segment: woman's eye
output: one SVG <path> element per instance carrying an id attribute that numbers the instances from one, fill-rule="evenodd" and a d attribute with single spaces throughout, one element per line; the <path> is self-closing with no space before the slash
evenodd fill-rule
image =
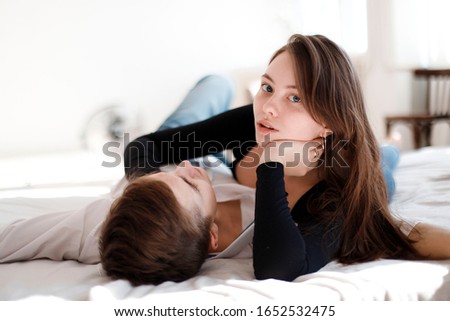
<path id="1" fill-rule="evenodd" d="M 273 90 L 271 86 L 266 84 L 262 84 L 261 87 L 263 91 L 268 92 L 272 92 Z"/>
<path id="2" fill-rule="evenodd" d="M 292 102 L 296 103 L 300 103 L 301 101 L 300 97 L 299 97 L 295 95 L 292 95 L 288 96 L 288 99 Z"/>

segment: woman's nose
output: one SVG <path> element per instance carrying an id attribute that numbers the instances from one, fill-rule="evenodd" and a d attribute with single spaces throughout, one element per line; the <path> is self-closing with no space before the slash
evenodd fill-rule
<path id="1" fill-rule="evenodd" d="M 271 98 L 263 104 L 263 108 L 262 109 L 264 113 L 265 114 L 271 117 L 278 117 L 278 110 L 276 106 L 276 102 L 274 101 L 273 97 Z"/>

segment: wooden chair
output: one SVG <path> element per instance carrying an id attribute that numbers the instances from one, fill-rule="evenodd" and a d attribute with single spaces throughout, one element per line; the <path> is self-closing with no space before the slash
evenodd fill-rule
<path id="1" fill-rule="evenodd" d="M 389 116 L 385 117 L 386 133 L 389 136 L 392 125 L 396 123 L 406 123 L 412 127 L 414 142 L 414 148 L 418 148 L 431 145 L 431 133 L 433 124 L 439 121 L 448 121 L 450 125 L 450 69 L 416 69 L 414 72 L 415 77 L 425 77 L 427 83 L 426 96 L 425 112 L 420 114 L 419 113 L 413 114 Z"/>

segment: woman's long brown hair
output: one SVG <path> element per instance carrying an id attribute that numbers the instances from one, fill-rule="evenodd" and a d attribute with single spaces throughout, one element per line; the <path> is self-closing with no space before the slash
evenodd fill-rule
<path id="1" fill-rule="evenodd" d="M 351 263 L 367 261 L 382 258 L 419 258 L 407 236 L 401 232 L 389 210 L 387 191 L 380 163 L 380 149 L 367 118 L 362 90 L 357 75 L 347 54 L 332 41 L 321 35 L 311 36 L 293 35 L 285 46 L 275 53 L 272 60 L 281 53 L 287 51 L 293 59 L 297 82 L 303 104 L 315 120 L 331 129 L 333 133 L 324 139 L 325 151 L 322 156 L 319 174 L 328 186 L 326 192 L 319 197 L 317 202 L 309 205 L 311 210 L 317 214 L 322 224 L 329 224 L 330 228 L 338 226 L 338 247 L 335 257 L 342 263 Z"/>

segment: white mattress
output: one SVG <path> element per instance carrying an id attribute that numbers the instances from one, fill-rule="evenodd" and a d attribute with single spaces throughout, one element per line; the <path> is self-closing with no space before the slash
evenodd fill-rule
<path id="1" fill-rule="evenodd" d="M 198 276 L 181 283 L 166 282 L 158 286 L 131 286 L 127 281 L 112 281 L 102 273 L 101 265 L 86 265 L 71 261 L 38 260 L 18 263 L 0 264 L 0 300 L 61 300 L 89 300 L 100 301 L 112 299 L 150 299 L 154 302 L 231 302 L 248 302 L 291 301 L 294 295 L 296 301 L 307 300 L 333 301 L 342 300 L 450 300 L 450 261 L 420 261 L 382 260 L 346 266 L 331 262 L 318 272 L 300 277 L 292 282 L 272 280 L 258 281 L 254 279 L 251 259 L 217 259 L 205 263 Z M 391 209 L 401 216 L 450 227 L 450 147 L 434 147 L 403 154 L 396 174 L 397 190 Z M 104 193 L 121 176 L 121 171 L 115 170 L 109 179 L 88 175 L 84 185 L 79 175 L 76 182 L 54 181 L 50 184 L 27 188 L 17 186 L 13 189 L 3 188 L 0 192 L 0 224 L 3 226 L 16 219 L 41 214 L 52 210 L 71 209 L 84 206 Z"/>

